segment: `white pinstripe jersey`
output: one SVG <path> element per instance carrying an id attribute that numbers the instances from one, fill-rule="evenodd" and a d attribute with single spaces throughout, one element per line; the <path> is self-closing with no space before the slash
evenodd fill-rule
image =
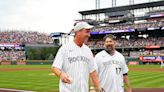
<path id="1" fill-rule="evenodd" d="M 124 56 L 120 53 L 116 51 L 115 50 L 115 54 L 112 56 L 109 54 L 104 50 L 102 51 L 97 54 L 96 54 L 95 58 L 95 62 L 96 62 L 98 67 L 97 71 L 100 79 L 100 83 L 103 88 L 104 88 L 106 92 L 123 92 L 123 74 L 124 74 L 128 72 L 128 70 L 125 60 Z"/>
<path id="2" fill-rule="evenodd" d="M 93 55 L 90 49 L 84 44 L 83 43 L 82 47 L 77 46 L 74 42 L 71 42 L 61 47 L 58 52 L 54 60 L 52 67 L 56 67 L 60 69 L 71 77 L 72 77 L 73 81 L 71 84 L 69 84 L 63 83 L 60 79 L 60 92 L 88 92 L 88 87 L 89 73 L 90 73 L 96 70 L 96 63 L 94 61 Z"/>

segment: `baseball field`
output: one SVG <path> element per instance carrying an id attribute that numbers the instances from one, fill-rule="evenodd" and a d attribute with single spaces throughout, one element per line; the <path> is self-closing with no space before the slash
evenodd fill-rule
<path id="1" fill-rule="evenodd" d="M 0 65 L 0 92 L 6 92 L 3 90 L 11 89 L 22 90 L 26 90 L 40 92 L 58 92 L 58 83 L 59 79 L 55 76 L 51 74 L 51 66 L 49 65 Z M 132 65 L 134 66 L 129 66 L 130 72 L 129 71 L 129 76 L 131 83 L 132 86 L 134 90 L 134 92 L 164 92 L 164 68 L 160 68 L 160 66 L 158 65 Z M 8 92 L 17 92 L 16 91 L 9 91 L 5 91 Z"/>

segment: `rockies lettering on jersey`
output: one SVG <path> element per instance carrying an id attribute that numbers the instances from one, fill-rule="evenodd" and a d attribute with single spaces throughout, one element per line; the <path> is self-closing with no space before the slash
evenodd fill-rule
<path id="1" fill-rule="evenodd" d="M 82 56 L 79 56 L 75 57 L 69 57 L 68 59 L 70 63 L 76 62 L 80 62 L 80 61 L 84 62 L 88 64 L 90 60 L 86 57 Z"/>

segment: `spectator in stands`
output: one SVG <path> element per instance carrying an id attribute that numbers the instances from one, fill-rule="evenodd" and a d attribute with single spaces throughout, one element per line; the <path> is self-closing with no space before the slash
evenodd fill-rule
<path id="1" fill-rule="evenodd" d="M 24 60 L 25 58 L 25 51 L 0 51 L 0 57 L 1 61 L 5 60 L 3 61 L 9 61 L 7 60 L 12 61 L 16 61 L 23 58 Z"/>
<path id="2" fill-rule="evenodd" d="M 116 24 L 109 24 L 108 26 L 104 26 L 98 27 L 92 31 L 99 32 L 103 31 L 118 30 L 126 30 L 131 29 L 146 28 L 151 28 L 164 27 L 164 21 L 160 20 L 162 21 L 159 20 L 158 22 L 154 21 L 148 21 L 145 23 L 139 23 L 139 24 L 124 22 L 126 23 Z"/>
<path id="3" fill-rule="evenodd" d="M 164 44 L 164 37 L 157 37 L 159 38 L 155 37 L 148 37 L 146 38 L 131 39 L 126 39 L 124 38 L 123 40 L 123 38 L 115 40 L 117 41 L 116 46 L 117 47 L 144 47 L 150 45 L 158 45 L 163 46 Z M 103 48 L 103 43 L 101 39 L 98 39 L 96 40 L 88 42 L 91 43 L 88 45 L 92 48 Z"/>
<path id="4" fill-rule="evenodd" d="M 28 43 L 31 44 L 29 43 L 41 44 L 39 43 L 44 44 L 48 44 L 53 43 L 52 37 L 51 39 L 48 35 L 41 33 L 35 32 L 31 32 L 17 31 L 2 31 L 1 33 L 0 31 L 0 36 L 1 40 L 0 38 L 0 43 L 19 43 L 21 44 Z"/>

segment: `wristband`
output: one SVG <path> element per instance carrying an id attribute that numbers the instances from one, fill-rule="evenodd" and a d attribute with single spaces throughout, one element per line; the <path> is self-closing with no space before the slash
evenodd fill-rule
<path id="1" fill-rule="evenodd" d="M 94 90 L 95 89 L 93 85 L 92 87 L 91 85 L 90 90 Z"/>

